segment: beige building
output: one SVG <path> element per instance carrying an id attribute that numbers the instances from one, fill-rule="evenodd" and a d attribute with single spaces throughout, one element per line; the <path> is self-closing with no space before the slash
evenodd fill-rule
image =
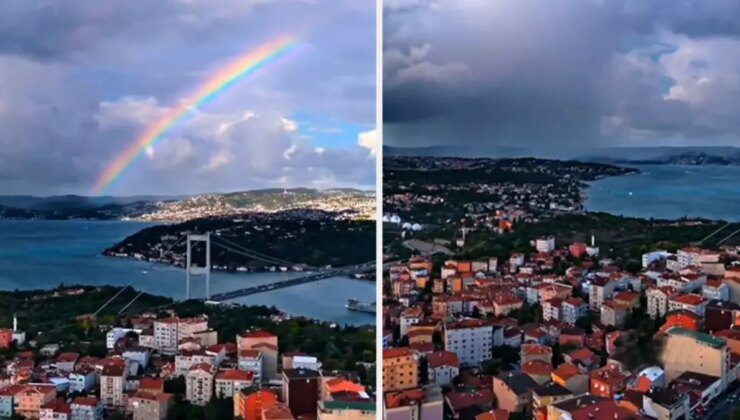
<path id="1" fill-rule="evenodd" d="M 418 353 L 413 349 L 406 347 L 387 349 L 383 351 L 383 387 L 385 392 L 405 390 L 417 387 L 419 383 L 418 372 Z"/>
<path id="2" fill-rule="evenodd" d="M 376 410 L 374 401 L 320 401 L 317 412 L 317 420 L 374 420 L 376 417 Z"/>
<path id="3" fill-rule="evenodd" d="M 670 299 L 678 293 L 676 288 L 669 286 L 664 286 L 662 287 L 651 288 L 646 291 L 647 303 L 647 312 L 653 319 L 664 316 L 669 311 L 668 306 Z"/>
<path id="4" fill-rule="evenodd" d="M 123 407 L 124 403 L 123 401 L 125 368 L 124 364 L 108 364 L 103 369 L 100 378 L 100 398 L 102 405 L 108 408 Z"/>
<path id="5" fill-rule="evenodd" d="M 602 304 L 600 308 L 600 319 L 601 323 L 607 326 L 613 326 L 619 328 L 623 326 L 626 320 L 628 313 L 628 306 L 624 303 L 612 301 L 607 301 Z"/>
<path id="6" fill-rule="evenodd" d="M 232 398 L 234 394 L 243 389 L 250 387 L 253 383 L 253 373 L 245 371 L 233 369 L 226 369 L 218 372 L 215 379 L 215 391 L 218 398 Z"/>
<path id="7" fill-rule="evenodd" d="M 511 413 L 518 412 L 530 412 L 532 407 L 532 390 L 539 385 L 529 376 L 521 372 L 502 372 L 497 376 L 493 377 L 493 392 L 496 397 L 498 408 L 505 409 Z"/>
<path id="8" fill-rule="evenodd" d="M 614 293 L 614 290 L 618 283 L 608 278 L 597 278 L 592 281 L 589 293 L 589 308 L 593 310 L 598 310 L 605 301 L 611 299 Z"/>
<path id="9" fill-rule="evenodd" d="M 56 396 L 56 388 L 52 385 L 36 385 L 27 387 L 23 390 L 15 395 L 15 413 L 16 413 L 26 418 L 37 419 L 40 417 L 40 413 L 41 407 L 50 402 L 53 401 Z"/>
<path id="10" fill-rule="evenodd" d="M 685 372 L 694 372 L 721 378 L 722 390 L 727 386 L 730 372 L 730 352 L 725 340 L 717 338 L 709 334 L 687 330 L 679 327 L 675 327 L 667 331 L 667 337 L 660 357 L 665 373 L 667 382 L 671 382 Z"/>
<path id="11" fill-rule="evenodd" d="M 138 392 L 130 398 L 130 408 L 133 416 L 133 420 L 162 420 L 166 419 L 169 408 L 173 402 L 173 394 L 163 393 Z"/>
<path id="12" fill-rule="evenodd" d="M 192 404 L 204 406 L 209 402 L 213 394 L 215 370 L 210 364 L 196 364 L 190 368 L 186 376 L 186 400 L 190 401 Z"/>

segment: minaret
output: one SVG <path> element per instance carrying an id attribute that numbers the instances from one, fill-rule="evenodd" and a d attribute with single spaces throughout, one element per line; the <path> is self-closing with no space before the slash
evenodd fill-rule
<path id="1" fill-rule="evenodd" d="M 18 327 L 17 318 L 14 314 L 13 321 L 13 332 L 17 332 L 18 331 Z"/>
<path id="2" fill-rule="evenodd" d="M 591 238 L 591 246 L 594 247 L 595 245 L 595 237 L 592 233 Z"/>

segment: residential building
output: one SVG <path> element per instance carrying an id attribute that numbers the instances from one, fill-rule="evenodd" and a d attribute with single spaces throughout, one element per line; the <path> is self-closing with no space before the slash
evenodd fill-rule
<path id="1" fill-rule="evenodd" d="M 20 392 L 16 393 L 15 398 L 15 405 L 14 409 L 15 413 L 26 418 L 39 418 L 41 407 L 55 400 L 57 393 L 54 385 L 33 385 L 24 387 Z"/>
<path id="2" fill-rule="evenodd" d="M 628 315 L 629 307 L 622 303 L 613 301 L 605 301 L 600 307 L 600 320 L 602 324 L 619 328 L 623 326 Z"/>
<path id="3" fill-rule="evenodd" d="M 443 386 L 451 385 L 453 379 L 459 374 L 459 370 L 460 364 L 456 353 L 445 351 L 439 351 L 428 354 L 427 357 L 428 383 Z"/>
<path id="4" fill-rule="evenodd" d="M 684 310 L 693 312 L 703 317 L 705 310 L 705 308 L 708 302 L 705 298 L 698 294 L 684 294 L 676 296 L 669 300 L 668 305 L 669 311 L 680 310 Z"/>
<path id="5" fill-rule="evenodd" d="M 26 385 L 11 385 L 0 390 L 0 418 L 12 418 L 15 412 L 16 398 L 17 395 L 26 389 Z"/>
<path id="6" fill-rule="evenodd" d="M 491 347 L 497 343 L 503 343 L 503 331 L 500 327 L 495 329 L 496 338 L 494 338 L 494 327 L 489 323 L 483 320 L 473 319 L 466 319 L 459 321 L 445 324 L 443 332 L 443 340 L 446 351 L 457 354 L 461 366 L 478 366 L 483 362 L 491 359 Z"/>
<path id="7" fill-rule="evenodd" d="M 178 335 L 178 320 L 175 316 L 168 318 L 155 320 L 153 324 L 155 347 L 158 350 L 166 354 L 176 354 L 179 340 Z"/>
<path id="8" fill-rule="evenodd" d="M 337 400 L 335 401 L 320 401 L 318 404 L 318 411 L 317 420 L 375 420 L 376 416 L 376 409 L 374 400 L 367 400 L 351 401 Z"/>
<path id="9" fill-rule="evenodd" d="M 70 420 L 102 420 L 104 408 L 98 399 L 94 397 L 88 397 L 76 396 L 70 405 L 71 413 Z"/>
<path id="10" fill-rule="evenodd" d="M 647 301 L 647 312 L 653 319 L 665 316 L 669 309 L 668 304 L 669 300 L 674 296 L 678 294 L 678 290 L 674 287 L 670 286 L 659 287 L 651 288 L 646 291 Z"/>
<path id="11" fill-rule="evenodd" d="M 586 316 L 588 309 L 588 305 L 580 298 L 571 297 L 564 300 L 561 307 L 562 309 L 562 321 L 570 325 L 574 325 L 578 319 Z"/>
<path id="12" fill-rule="evenodd" d="M 307 416 L 316 416 L 318 407 L 318 399 L 320 391 L 320 373 L 314 370 L 302 369 L 288 369 L 283 371 L 282 399 L 287 405 L 292 415 L 296 417 Z"/>
<path id="13" fill-rule="evenodd" d="M 593 310 L 598 311 L 604 302 L 612 298 L 615 288 L 618 283 L 609 277 L 596 277 L 591 282 L 589 293 L 589 308 Z"/>
<path id="14" fill-rule="evenodd" d="M 100 377 L 100 400 L 104 407 L 109 408 L 123 407 L 124 381 L 125 365 L 116 363 L 117 364 L 110 363 L 103 367 Z"/>
<path id="15" fill-rule="evenodd" d="M 552 381 L 549 381 L 534 388 L 532 392 L 533 408 L 536 411 L 547 407 L 551 405 L 570 398 L 574 395 L 573 393 L 564 387 Z"/>
<path id="16" fill-rule="evenodd" d="M 496 397 L 498 408 L 504 409 L 512 413 L 517 412 L 528 412 L 531 410 L 532 398 L 532 390 L 539 385 L 529 376 L 521 372 L 502 372 L 498 375 L 493 377 L 493 392 Z"/>
<path id="17" fill-rule="evenodd" d="M 383 352 L 383 386 L 384 392 L 411 389 L 417 387 L 419 383 L 418 372 L 418 352 L 408 347 L 400 347 L 398 348 L 385 349 Z"/>
<path id="18" fill-rule="evenodd" d="M 590 393 L 593 395 L 608 398 L 613 398 L 626 390 L 627 382 L 629 378 L 629 374 L 625 372 L 617 365 L 611 364 L 590 372 Z"/>
<path id="19" fill-rule="evenodd" d="M 235 393 L 243 389 L 249 388 L 253 384 L 254 374 L 251 372 L 233 369 L 227 369 L 217 372 L 215 380 L 215 388 L 216 396 L 220 398 L 232 398 Z"/>
<path id="20" fill-rule="evenodd" d="M 686 372 L 695 372 L 720 378 L 722 390 L 728 385 L 730 368 L 730 353 L 726 341 L 705 333 L 691 331 L 678 327 L 674 327 L 667 331 L 667 336 L 660 356 L 668 383 Z"/>
<path id="21" fill-rule="evenodd" d="M 71 372 L 68 376 L 70 383 L 70 391 L 75 392 L 86 392 L 92 389 L 97 384 L 98 374 L 94 368 L 87 366 L 77 368 L 74 372 Z"/>
<path id="22" fill-rule="evenodd" d="M 69 420 L 71 412 L 70 405 L 65 402 L 64 399 L 55 399 L 43 405 L 42 406 L 39 411 L 39 420 Z"/>
<path id="23" fill-rule="evenodd" d="M 205 363 L 200 363 L 192 366 L 187 373 L 186 378 L 186 400 L 190 401 L 192 404 L 204 406 L 209 402 L 213 394 L 214 379 L 215 373 L 215 369 L 212 365 Z"/>
<path id="24" fill-rule="evenodd" d="M 156 393 L 143 391 L 139 391 L 130 397 L 130 405 L 133 416 L 133 420 L 163 420 L 167 419 L 168 411 L 174 401 L 173 395 L 168 393 Z"/>
<path id="25" fill-rule="evenodd" d="M 385 405 L 384 414 L 385 420 L 444 420 L 444 399 L 442 395 L 440 387 L 435 385 L 422 388 L 417 388 L 403 391 L 389 392 L 384 395 L 384 401 Z"/>
<path id="26" fill-rule="evenodd" d="M 257 350 L 248 349 L 238 350 L 238 369 L 253 373 L 253 381 L 258 384 L 262 379 L 262 353 Z"/>
<path id="27" fill-rule="evenodd" d="M 257 387 L 250 387 L 252 388 L 242 389 L 234 394 L 234 417 L 240 417 L 244 420 L 261 420 L 263 411 L 268 410 L 274 407 L 278 404 L 278 396 L 274 391 Z"/>

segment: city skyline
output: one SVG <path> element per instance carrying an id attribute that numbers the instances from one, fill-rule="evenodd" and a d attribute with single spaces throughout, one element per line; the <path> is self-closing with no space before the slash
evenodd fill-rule
<path id="1" fill-rule="evenodd" d="M 2 5 L 3 35 L 0 45 L 0 71 L 9 82 L 0 89 L 0 194 L 61 195 L 178 195 L 278 187 L 346 187 L 373 188 L 375 177 L 375 140 L 374 2 L 365 1 L 328 8 L 321 1 L 241 2 L 225 0 L 214 3 L 172 1 L 149 3 L 79 2 L 63 4 L 15 2 Z M 285 36 L 296 38 L 293 52 L 235 81 L 204 105 L 191 108 L 188 103 L 193 93 L 221 71 L 259 47 Z M 143 147 L 119 177 L 103 186 L 102 177 L 145 131 L 180 108 L 190 114 L 148 147 Z"/>

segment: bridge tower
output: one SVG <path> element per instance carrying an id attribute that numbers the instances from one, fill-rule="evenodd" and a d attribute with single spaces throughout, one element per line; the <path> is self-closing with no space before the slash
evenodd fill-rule
<path id="1" fill-rule="evenodd" d="M 202 235 L 190 234 L 187 235 L 187 247 L 186 278 L 186 299 L 190 299 L 190 281 L 191 275 L 205 275 L 205 298 L 210 300 L 210 289 L 211 259 L 211 242 L 210 233 Z M 205 242 L 205 266 L 199 266 L 193 263 L 192 258 L 192 246 L 198 242 Z"/>

